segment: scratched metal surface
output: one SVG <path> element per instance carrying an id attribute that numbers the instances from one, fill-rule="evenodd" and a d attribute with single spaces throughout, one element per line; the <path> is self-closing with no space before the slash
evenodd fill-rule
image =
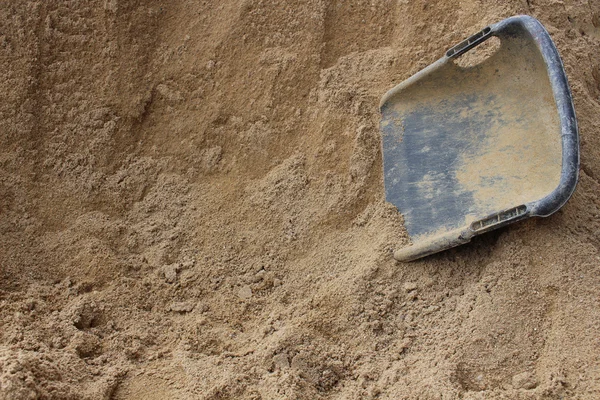
<path id="1" fill-rule="evenodd" d="M 381 125 L 386 199 L 397 207 L 404 217 L 406 227 L 413 243 L 466 226 L 471 222 L 497 212 L 540 199 L 555 189 L 560 181 L 562 157 L 560 133 L 560 121 L 544 61 L 533 40 L 525 35 L 502 37 L 500 49 L 483 63 L 470 68 L 460 67 L 448 59 L 393 94 L 381 106 Z"/>

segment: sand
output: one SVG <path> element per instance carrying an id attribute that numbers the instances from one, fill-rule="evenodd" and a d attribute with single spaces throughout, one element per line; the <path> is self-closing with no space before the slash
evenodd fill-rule
<path id="1" fill-rule="evenodd" d="M 0 230 L 0 399 L 525 399 L 600 398 L 600 133 L 600 4 L 596 1 L 317 1 L 36 1 L 15 0 L 0 3 Z M 548 28 L 562 55 L 573 92 L 581 132 L 582 172 L 576 194 L 562 210 L 548 219 L 529 220 L 480 237 L 469 244 L 407 265 L 393 261 L 392 250 L 408 243 L 399 212 L 383 200 L 378 104 L 384 92 L 443 55 L 448 48 L 490 23 L 521 12 L 535 16 Z"/>

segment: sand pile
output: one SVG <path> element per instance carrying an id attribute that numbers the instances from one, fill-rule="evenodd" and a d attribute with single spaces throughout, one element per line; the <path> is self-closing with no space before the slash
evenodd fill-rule
<path id="1" fill-rule="evenodd" d="M 0 3 L 0 282 L 0 399 L 255 399 L 384 398 L 395 399 L 478 398 L 600 398 L 600 199 L 600 134 L 600 3 L 589 1 L 320 1 L 40 1 L 20 0 Z M 547 220 L 532 220 L 487 235 L 466 246 L 409 265 L 394 262 L 390 251 L 406 242 L 400 214 L 383 200 L 377 104 L 383 92 L 441 56 L 445 50 L 487 24 L 521 12 L 536 16 L 545 24 L 559 47 L 570 80 L 581 129 L 582 173 L 576 194 L 563 210 Z"/>

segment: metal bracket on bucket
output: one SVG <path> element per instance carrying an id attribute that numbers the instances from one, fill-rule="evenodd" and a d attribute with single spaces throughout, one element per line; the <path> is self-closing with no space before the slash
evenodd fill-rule
<path id="1" fill-rule="evenodd" d="M 403 216 L 412 244 L 395 252 L 395 259 L 409 261 L 468 242 L 477 235 L 532 216 L 546 217 L 560 209 L 572 195 L 578 179 L 579 161 L 579 142 L 577 125 L 569 86 L 557 49 L 542 24 L 530 16 L 516 16 L 491 25 L 448 50 L 442 58 L 395 87 L 383 96 L 380 106 L 386 200 L 396 206 Z M 479 64 L 468 67 L 459 66 L 455 59 L 492 37 L 500 38 L 500 45 L 497 51 Z"/>

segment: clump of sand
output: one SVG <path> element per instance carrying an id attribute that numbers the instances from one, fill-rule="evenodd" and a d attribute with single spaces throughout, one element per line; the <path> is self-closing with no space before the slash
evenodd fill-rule
<path id="1" fill-rule="evenodd" d="M 113 0 L 88 2 L 19 0 L 0 4 L 0 231 L 0 398 L 94 399 L 353 398 L 598 398 L 600 326 L 599 216 L 600 136 L 596 131 L 600 106 L 599 4 L 542 1 L 476 2 L 304 1 L 141 2 Z M 487 24 L 518 13 L 533 14 L 545 24 L 559 47 L 572 87 L 581 130 L 583 171 L 576 194 L 563 210 L 548 219 L 527 221 L 477 239 L 471 244 L 410 264 L 395 263 L 391 250 L 407 243 L 400 214 L 383 200 L 377 105 L 383 92 L 441 56 L 445 50 Z"/>

